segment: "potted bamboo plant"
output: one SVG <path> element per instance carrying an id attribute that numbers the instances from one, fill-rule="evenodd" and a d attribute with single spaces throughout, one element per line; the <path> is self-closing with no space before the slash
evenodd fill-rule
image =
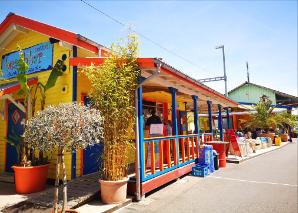
<path id="1" fill-rule="evenodd" d="M 101 142 L 103 137 L 102 118 L 98 110 L 83 106 L 74 103 L 72 104 L 60 104 L 56 106 L 49 106 L 44 111 L 40 111 L 32 118 L 27 122 L 25 132 L 25 142 L 43 151 L 51 151 L 52 153 L 56 153 L 56 176 L 54 198 L 54 213 L 58 212 L 58 201 L 59 183 L 60 177 L 63 181 L 63 199 L 62 212 L 67 211 L 67 181 L 64 157 L 65 152 L 70 152 L 76 150 L 85 148 L 89 145 Z M 59 174 L 61 170 L 63 174 Z"/>
<path id="2" fill-rule="evenodd" d="M 140 78 L 140 70 L 137 61 L 138 43 L 135 35 L 129 35 L 127 41 L 122 41 L 112 45 L 111 49 L 111 53 L 109 57 L 105 58 L 104 63 L 98 67 L 93 66 L 85 68 L 85 72 L 91 83 L 91 98 L 95 106 L 101 113 L 104 119 L 103 125 L 104 129 L 104 138 L 103 167 L 102 176 L 100 182 L 101 198 L 104 203 L 118 203 L 126 200 L 127 189 L 128 151 L 131 145 L 129 141 L 133 135 L 135 119 L 134 96 L 134 92 Z"/>

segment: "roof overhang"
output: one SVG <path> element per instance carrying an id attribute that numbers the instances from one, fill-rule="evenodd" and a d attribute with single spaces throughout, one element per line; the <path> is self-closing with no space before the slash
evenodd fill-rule
<path id="1" fill-rule="evenodd" d="M 178 89 L 178 92 L 188 95 L 188 100 L 191 95 L 196 95 L 203 104 L 201 105 L 206 105 L 206 101 L 210 99 L 213 103 L 216 111 L 216 104 L 220 104 L 224 107 L 237 107 L 239 104 L 216 91 L 200 83 L 194 79 L 177 70 L 169 65 L 156 58 L 138 58 L 137 60 L 142 71 L 142 76 L 147 78 L 153 74 L 156 70 L 156 64 L 161 62 L 161 67 L 160 74 L 151 80 L 147 81 L 144 85 L 145 89 L 149 84 L 152 89 L 156 88 L 159 91 L 163 91 L 162 86 L 165 90 L 169 87 L 173 87 Z M 83 67 L 92 65 L 96 66 L 100 66 L 104 62 L 105 58 L 70 58 L 70 65 L 73 66 Z M 152 93 L 153 91 L 147 91 Z"/>
<path id="2" fill-rule="evenodd" d="M 24 29 L 31 30 L 39 33 L 56 39 L 85 49 L 90 51 L 94 53 L 99 53 L 104 46 L 90 40 L 78 34 L 55 27 L 27 18 L 10 13 L 6 18 L 0 25 L 0 38 L 3 34 L 8 36 L 13 28 L 13 30 Z M 6 38 L 7 39 L 5 35 L 2 39 Z"/>

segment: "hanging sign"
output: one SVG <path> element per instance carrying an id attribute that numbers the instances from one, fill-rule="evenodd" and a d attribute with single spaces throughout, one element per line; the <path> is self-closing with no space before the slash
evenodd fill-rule
<path id="1" fill-rule="evenodd" d="M 150 127 L 150 131 L 149 129 L 150 135 L 162 136 L 163 134 L 163 124 L 151 124 Z"/>
<path id="2" fill-rule="evenodd" d="M 53 53 L 53 46 L 54 45 L 49 42 L 45 42 L 25 49 L 23 49 L 24 54 L 26 63 L 28 64 L 29 68 L 27 71 L 27 74 L 43 71 L 47 70 L 52 69 Z M 17 51 L 2 56 L 2 70 L 3 74 L 2 77 L 3 79 L 7 79 L 16 77 L 18 71 L 17 70 L 17 62 L 19 59 L 19 51 Z"/>

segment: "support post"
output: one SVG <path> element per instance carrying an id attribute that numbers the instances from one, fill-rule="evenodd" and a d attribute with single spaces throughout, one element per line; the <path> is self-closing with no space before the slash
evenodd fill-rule
<path id="1" fill-rule="evenodd" d="M 177 100 L 176 102 L 177 96 L 177 89 L 173 88 L 174 87 L 169 87 L 169 91 L 171 92 L 172 98 L 172 133 L 176 138 L 175 140 L 176 144 L 176 148 L 177 162 L 179 165 L 179 145 L 178 130 L 177 113 Z"/>
<path id="2" fill-rule="evenodd" d="M 194 115 L 194 123 L 195 129 L 194 133 L 197 134 L 199 133 L 199 129 L 198 114 L 198 102 L 197 104 L 198 97 L 194 95 L 192 97 L 193 101 Z"/>
<path id="3" fill-rule="evenodd" d="M 238 128 L 237 119 L 237 115 L 232 115 L 233 117 L 232 116 L 233 122 L 233 129 L 236 131 Z"/>
<path id="4" fill-rule="evenodd" d="M 73 66 L 72 79 L 72 102 L 76 102 L 77 100 L 77 66 Z M 71 166 L 72 164 L 71 171 L 71 177 L 72 179 L 76 178 L 76 152 L 74 151 L 72 151 Z M 77 46 L 73 46 L 73 58 L 76 58 L 77 56 Z"/>
<path id="5" fill-rule="evenodd" d="M 140 177 L 140 181 L 143 182 L 145 177 L 145 171 L 144 146 L 144 131 L 143 114 L 142 91 L 142 87 L 141 85 L 138 89 L 137 93 L 137 113 L 138 127 L 138 131 L 139 141 L 137 141 L 137 142 L 139 146 L 139 159 L 140 159 L 139 163 Z"/>
<path id="6" fill-rule="evenodd" d="M 218 105 L 218 128 L 220 132 L 220 140 L 223 141 L 223 132 L 222 121 L 222 117 L 221 110 L 222 112 L 222 107 L 219 103 Z"/>
<path id="7" fill-rule="evenodd" d="M 227 122 L 227 128 L 230 129 L 231 129 L 230 115 L 229 113 L 230 113 L 229 107 L 226 107 L 225 110 L 226 110 Z"/>
<path id="8" fill-rule="evenodd" d="M 174 135 L 178 135 L 178 130 L 177 113 L 177 104 L 176 100 L 177 96 L 177 89 L 170 87 L 169 86 L 170 93 L 171 91 L 172 99 L 172 134 Z"/>
<path id="9" fill-rule="evenodd" d="M 212 101 L 208 100 L 207 102 L 208 108 L 208 117 L 209 129 L 213 139 L 213 135 L 212 120 Z"/>

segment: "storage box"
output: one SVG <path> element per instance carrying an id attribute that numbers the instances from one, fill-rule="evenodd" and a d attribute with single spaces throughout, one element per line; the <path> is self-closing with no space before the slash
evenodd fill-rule
<path id="1" fill-rule="evenodd" d="M 201 177 L 205 177 L 209 175 L 208 166 L 206 165 L 197 165 L 193 167 L 192 168 L 192 175 L 194 176 Z"/>

